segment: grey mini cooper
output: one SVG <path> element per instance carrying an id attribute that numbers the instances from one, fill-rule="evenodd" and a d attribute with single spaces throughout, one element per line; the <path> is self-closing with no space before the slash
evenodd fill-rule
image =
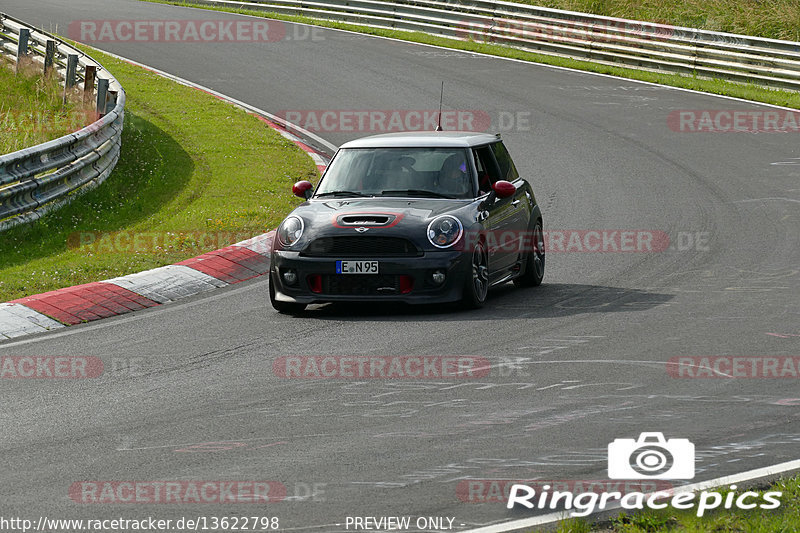
<path id="1" fill-rule="evenodd" d="M 543 281 L 545 261 L 541 211 L 529 183 L 520 176 L 499 135 L 469 132 L 418 132 L 375 135 L 346 143 L 335 154 L 315 190 L 308 180 L 294 184 L 293 193 L 305 200 L 278 226 L 271 256 L 269 292 L 272 305 L 280 312 L 299 313 L 312 303 L 347 301 L 398 301 L 415 304 L 459 301 L 472 309 L 483 305 L 489 288 L 512 280 L 517 286 L 537 286 Z"/>

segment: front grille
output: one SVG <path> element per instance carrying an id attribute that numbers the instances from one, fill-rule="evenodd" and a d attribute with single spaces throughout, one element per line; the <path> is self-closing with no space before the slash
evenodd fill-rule
<path id="1" fill-rule="evenodd" d="M 302 251 L 300 255 L 323 257 L 335 257 L 339 258 L 354 257 L 368 258 L 373 257 L 392 257 L 415 256 L 421 255 L 419 251 L 408 239 L 389 237 L 358 236 L 344 236 L 340 237 L 325 237 L 314 240 Z"/>
<path id="2" fill-rule="evenodd" d="M 395 275 L 322 275 L 322 293 L 332 295 L 355 295 L 359 296 L 400 294 L 400 289 L 399 276 Z"/>

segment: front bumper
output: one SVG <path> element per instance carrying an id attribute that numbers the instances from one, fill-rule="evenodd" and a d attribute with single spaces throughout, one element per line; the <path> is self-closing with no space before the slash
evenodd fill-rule
<path id="1" fill-rule="evenodd" d="M 275 296 L 278 301 L 305 304 L 332 302 L 347 302 L 358 301 L 387 302 L 391 301 L 415 304 L 442 303 L 460 300 L 467 276 L 471 276 L 470 255 L 459 251 L 432 251 L 416 257 L 317 257 L 301 256 L 299 252 L 281 250 L 272 252 L 270 267 L 270 282 L 275 286 Z M 379 275 L 336 274 L 336 259 L 353 260 L 379 260 Z M 395 281 L 401 276 L 411 277 L 412 283 L 410 291 L 403 294 Z M 291 269 L 297 273 L 297 283 L 287 286 L 281 274 Z M 436 269 L 446 273 L 445 281 L 438 285 L 432 281 L 431 275 Z M 311 290 L 312 278 L 321 276 L 321 283 L 317 282 L 318 293 Z"/>

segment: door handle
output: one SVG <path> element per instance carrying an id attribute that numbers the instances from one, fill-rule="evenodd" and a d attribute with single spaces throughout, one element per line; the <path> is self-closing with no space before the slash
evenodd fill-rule
<path id="1" fill-rule="evenodd" d="M 513 206 L 516 206 L 520 204 L 520 200 L 518 199 L 511 202 L 512 207 Z"/>

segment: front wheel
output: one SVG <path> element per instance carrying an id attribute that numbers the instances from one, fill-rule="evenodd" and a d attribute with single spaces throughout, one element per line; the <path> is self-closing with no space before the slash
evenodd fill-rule
<path id="1" fill-rule="evenodd" d="M 275 310 L 283 314 L 298 314 L 304 311 L 307 305 L 305 304 L 278 301 L 276 298 L 273 276 L 270 274 L 269 285 L 269 295 L 271 304 Z"/>
<path id="2" fill-rule="evenodd" d="M 534 227 L 532 236 L 533 250 L 528 251 L 526 256 L 524 273 L 513 281 L 517 287 L 526 287 L 539 286 L 542 282 L 544 274 L 545 264 L 545 251 L 542 225 L 541 221 L 537 220 Z"/>
<path id="3" fill-rule="evenodd" d="M 486 299 L 489 285 L 488 266 L 488 259 L 486 250 L 483 244 L 479 242 L 475 246 L 472 256 L 470 272 L 466 281 L 463 294 L 462 303 L 465 308 L 474 309 L 482 307 Z"/>

